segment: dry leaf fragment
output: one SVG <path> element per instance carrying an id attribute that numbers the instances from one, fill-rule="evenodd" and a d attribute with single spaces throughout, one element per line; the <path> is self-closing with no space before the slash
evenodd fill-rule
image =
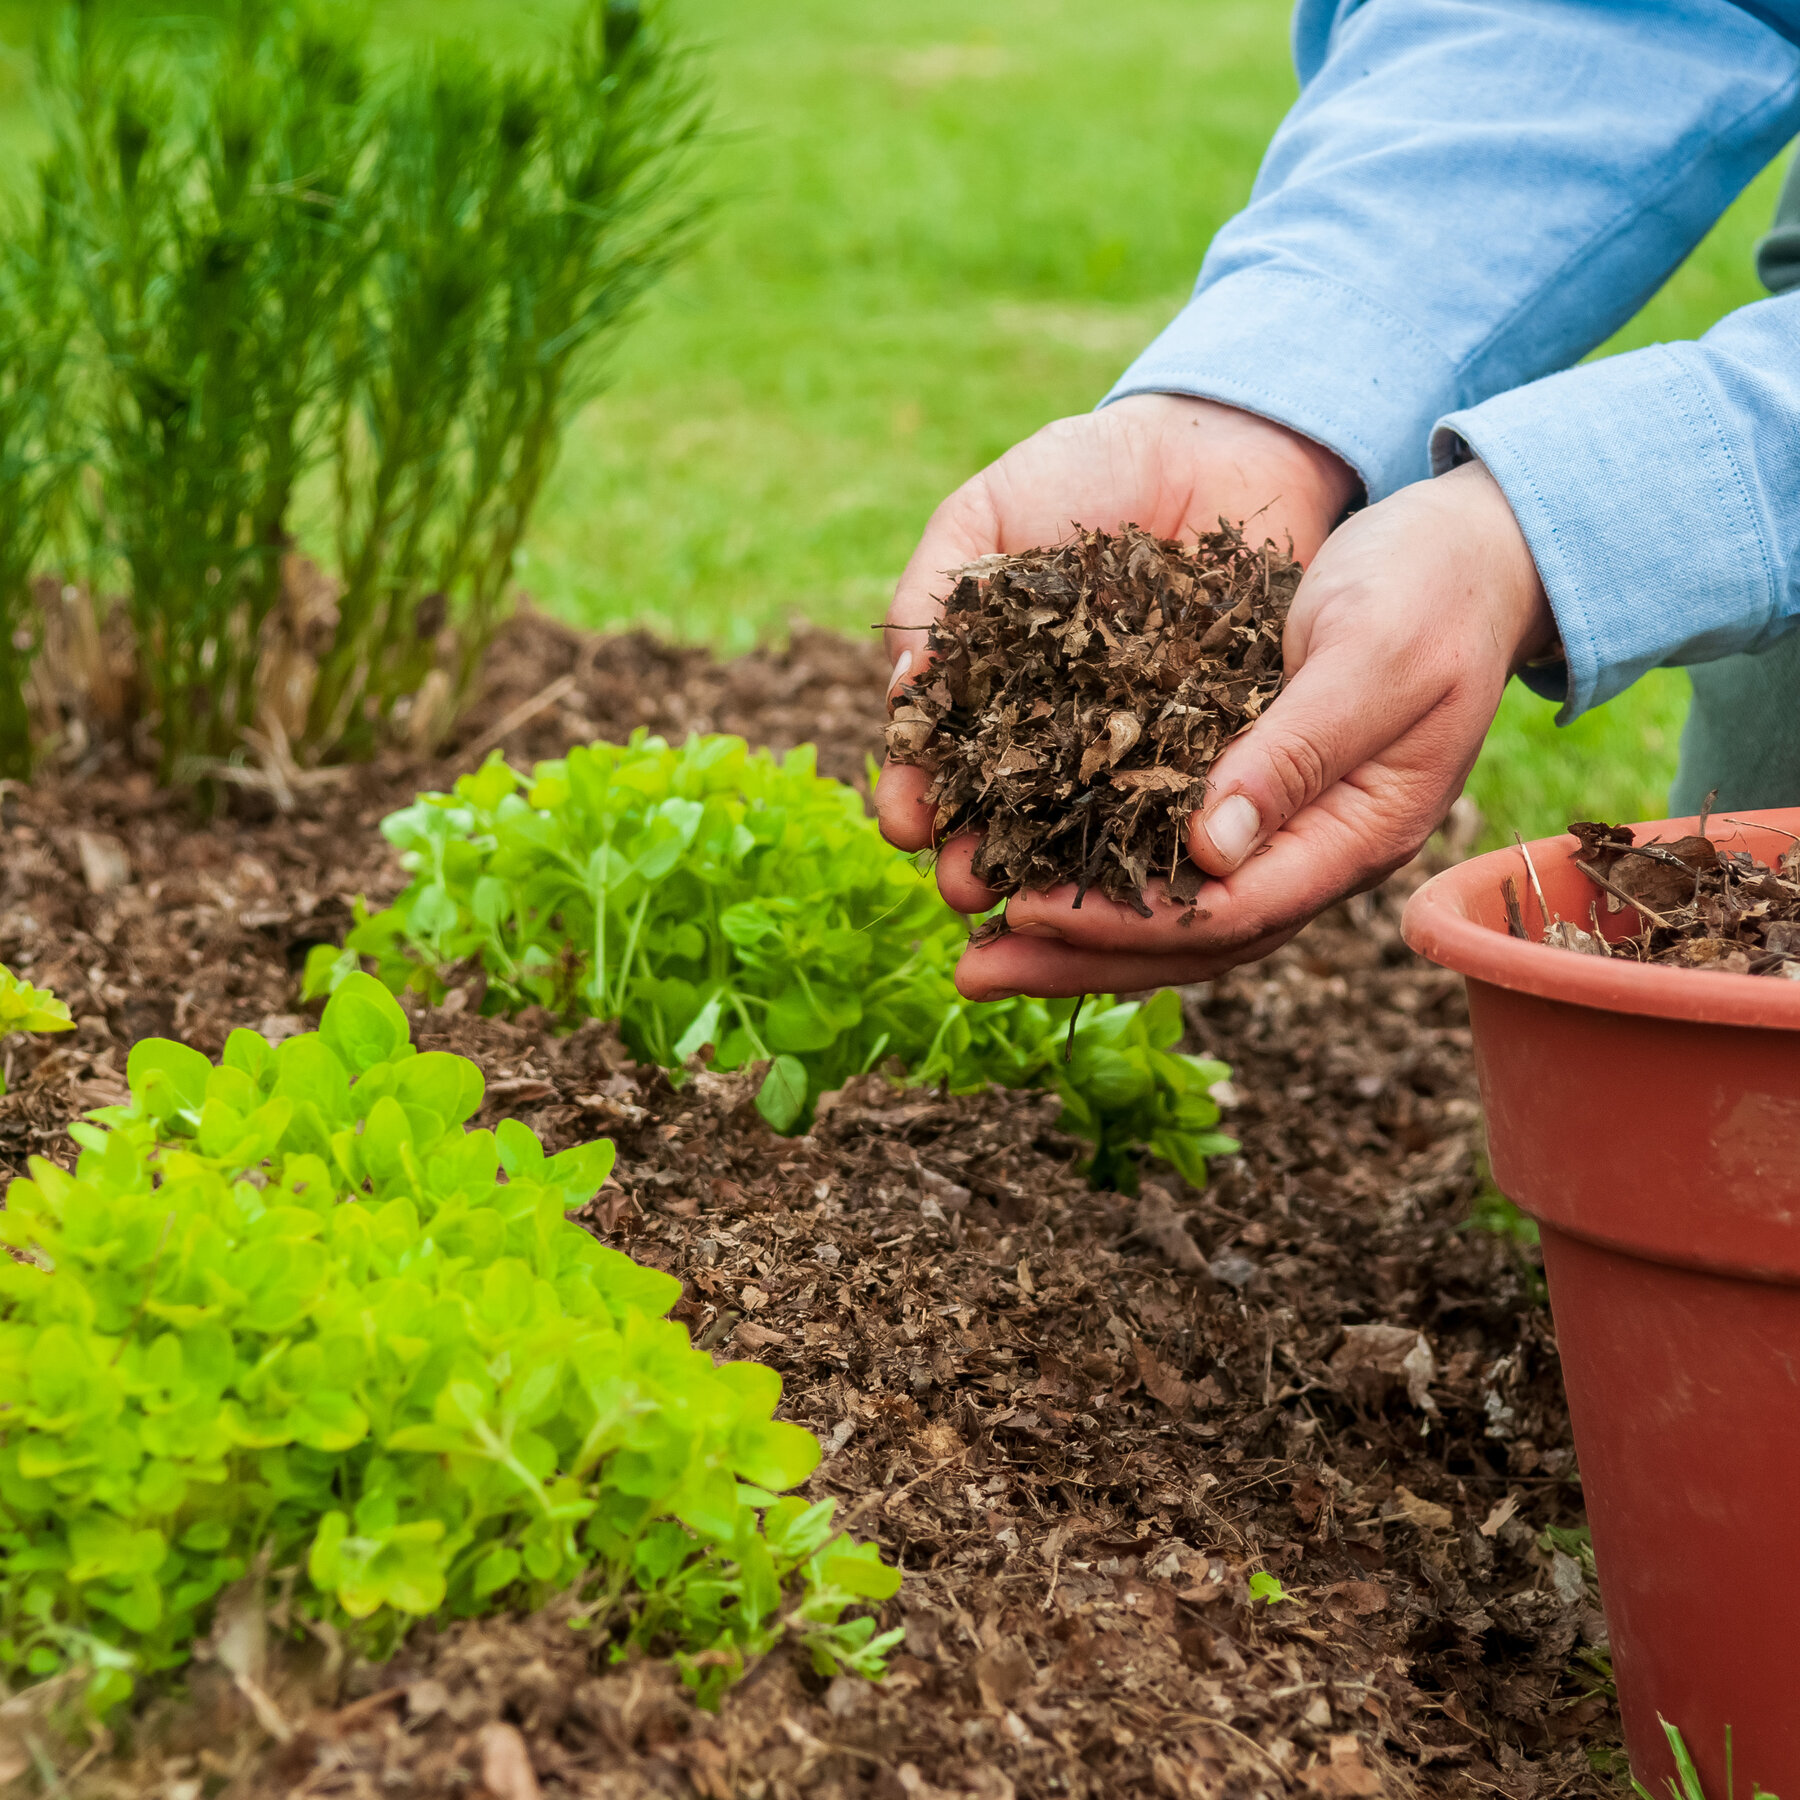
<path id="1" fill-rule="evenodd" d="M 1337 1800 L 1359 1800 L 1382 1792 L 1382 1782 L 1377 1773 L 1364 1762 L 1361 1745 L 1353 1735 L 1330 1737 L 1327 1762 L 1304 1772 L 1302 1781 L 1309 1792 Z"/>
<path id="2" fill-rule="evenodd" d="M 787 1333 L 760 1325 L 751 1320 L 743 1320 L 733 1331 L 731 1340 L 735 1346 L 748 1352 L 755 1353 L 773 1346 L 785 1345 L 788 1341 Z"/>
<path id="3" fill-rule="evenodd" d="M 1036 1673 L 1035 1666 L 1023 1645 L 1015 1639 L 1008 1639 L 978 1657 L 974 1668 L 983 1704 L 991 1713 L 1000 1714 L 1033 1683 Z"/>
<path id="4" fill-rule="evenodd" d="M 76 833 L 76 844 L 84 881 L 91 895 L 102 896 L 130 883 L 132 871 L 129 855 L 122 841 L 114 835 L 81 830 Z"/>
<path id="5" fill-rule="evenodd" d="M 497 1721 L 483 1726 L 478 1737 L 481 1759 L 481 1779 L 492 1800 L 541 1800 L 541 1789 L 523 1737 L 516 1726 Z"/>
<path id="6" fill-rule="evenodd" d="M 1347 1580 L 1336 1583 L 1325 1589 L 1324 1596 L 1332 1612 L 1357 1617 L 1371 1616 L 1386 1610 L 1389 1598 L 1387 1590 L 1378 1583 L 1367 1580 Z"/>
<path id="7" fill-rule="evenodd" d="M 1393 1497 L 1399 1515 L 1421 1530 L 1426 1532 L 1452 1529 L 1455 1517 L 1449 1508 L 1423 1499 L 1404 1486 L 1397 1486 Z"/>
<path id="8" fill-rule="evenodd" d="M 1130 792 L 1156 791 L 1174 793 L 1204 787 L 1195 778 L 1166 765 L 1142 769 L 1114 770 L 1109 777 L 1110 784 L 1115 788 Z"/>
<path id="9" fill-rule="evenodd" d="M 1478 1529 L 1481 1536 L 1490 1539 L 1495 1538 L 1499 1532 L 1518 1512 L 1520 1504 L 1520 1496 L 1512 1493 L 1496 1504 Z"/>
<path id="10" fill-rule="evenodd" d="M 1168 1190 L 1159 1184 L 1147 1181 L 1142 1184 L 1129 1238 L 1150 1248 L 1175 1267 L 1191 1274 L 1206 1277 L 1205 1286 L 1213 1285 L 1204 1254 L 1191 1236 L 1185 1221 L 1175 1210 Z"/>
<path id="11" fill-rule="evenodd" d="M 1172 1411 L 1179 1413 L 1185 1409 L 1189 1399 L 1189 1388 L 1173 1369 L 1159 1362 L 1149 1347 L 1140 1340 L 1133 1345 L 1137 1376 L 1146 1392 Z"/>
<path id="12" fill-rule="evenodd" d="M 1378 1406 L 1393 1385 L 1404 1385 L 1411 1405 L 1430 1414 L 1438 1410 L 1428 1388 L 1436 1373 L 1435 1360 L 1426 1338 L 1414 1328 L 1381 1323 L 1345 1327 L 1344 1341 L 1330 1359 L 1330 1369 L 1353 1393 Z"/>

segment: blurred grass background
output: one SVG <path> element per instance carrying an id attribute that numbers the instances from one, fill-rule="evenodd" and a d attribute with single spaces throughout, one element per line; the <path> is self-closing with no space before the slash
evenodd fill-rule
<path id="1" fill-rule="evenodd" d="M 620 355 L 616 386 L 578 422 L 535 529 L 522 579 L 542 605 L 594 627 L 636 624 L 738 651 L 802 618 L 858 633 L 877 617 L 929 510 L 955 484 L 1047 419 L 1086 409 L 1182 302 L 1211 232 L 1245 200 L 1264 144 L 1296 91 L 1287 50 L 1287 0 L 1141 0 L 1099 11 L 1080 0 L 918 0 L 903 9 L 864 0 L 670 0 L 671 20 L 704 54 L 718 102 L 713 184 L 723 201 L 705 246 L 655 297 Z M 1663 671 L 1567 731 L 1554 728 L 1551 707 L 1513 685 L 1471 786 L 1494 838 L 1560 829 L 1570 816 L 1649 817 L 1661 812 L 1688 692 L 1685 674 Z M 1767 171 L 1611 349 L 1696 333 L 1758 293 L 1749 256 L 1772 210 L 1777 174 Z M 500 52 L 552 40 L 570 0 L 371 0 L 376 37 L 396 45 L 429 33 L 470 36 Z M 0 157 L 30 150 L 29 0 L 0 0 Z"/>

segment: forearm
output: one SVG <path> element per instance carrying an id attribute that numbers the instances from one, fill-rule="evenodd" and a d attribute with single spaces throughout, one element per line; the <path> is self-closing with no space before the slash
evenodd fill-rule
<path id="1" fill-rule="evenodd" d="M 1560 631 L 1567 660 L 1565 720 L 1614 695 L 1652 666 L 1698 662 L 1765 647 L 1800 619 L 1800 293 L 1740 309 L 1698 342 L 1662 345 L 1566 371 L 1446 418 L 1433 436 L 1433 462 L 1444 469 L 1472 448 L 1498 481 L 1532 552 Z"/>
<path id="2" fill-rule="evenodd" d="M 1676 10 L 1572 4 L 1565 0 L 1387 0 L 1338 14 L 1323 59 L 1271 146 L 1248 207 L 1214 238 L 1193 299 L 1108 396 L 1157 391 L 1200 395 L 1262 414 L 1328 447 L 1356 469 L 1373 499 L 1424 475 L 1433 421 L 1575 361 L 1643 303 L 1739 190 L 1800 125 L 1800 49 L 1728 0 L 1705 0 Z"/>

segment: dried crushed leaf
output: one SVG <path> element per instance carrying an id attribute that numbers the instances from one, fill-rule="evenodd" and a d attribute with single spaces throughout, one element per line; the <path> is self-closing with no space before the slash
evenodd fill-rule
<path id="1" fill-rule="evenodd" d="M 1667 843 L 1655 840 L 1639 844 L 1629 826 L 1576 821 L 1569 828 L 1582 846 L 1575 860 L 1601 895 L 1593 910 L 1594 934 L 1559 920 L 1545 930 L 1542 941 L 1589 954 L 1607 954 L 1666 966 L 1800 979 L 1800 840 L 1791 845 L 1773 868 L 1746 851 L 1729 851 L 1703 833 Z M 1628 935 L 1604 940 L 1597 930 L 1601 903 L 1608 914 L 1633 913 L 1636 929 Z"/>
<path id="2" fill-rule="evenodd" d="M 1063 545 L 984 559 L 962 571 L 929 638 L 936 661 L 901 689 L 887 735 L 890 758 L 930 767 L 935 841 L 972 830 L 984 834 L 973 865 L 976 876 L 1002 895 L 1072 882 L 1147 912 L 1144 887 L 1161 875 L 1178 901 L 1192 900 L 1203 877 L 1185 855 L 1185 824 L 1204 794 L 1206 774 L 1228 741 L 1256 719 L 1281 688 L 1281 637 L 1301 568 L 1270 542 L 1252 549 L 1240 529 L 1224 523 L 1190 547 L 1128 525 L 1118 536 L 1092 530 Z"/>

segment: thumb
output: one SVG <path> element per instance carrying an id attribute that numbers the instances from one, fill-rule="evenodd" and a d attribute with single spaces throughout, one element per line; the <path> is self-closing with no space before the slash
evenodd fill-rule
<path id="1" fill-rule="evenodd" d="M 1410 686 L 1390 663 L 1384 677 L 1357 649 L 1316 649 L 1261 718 L 1231 743 L 1209 772 L 1204 807 L 1189 820 L 1189 855 L 1203 871 L 1217 877 L 1229 876 L 1303 808 L 1402 734 L 1416 719 Z"/>

